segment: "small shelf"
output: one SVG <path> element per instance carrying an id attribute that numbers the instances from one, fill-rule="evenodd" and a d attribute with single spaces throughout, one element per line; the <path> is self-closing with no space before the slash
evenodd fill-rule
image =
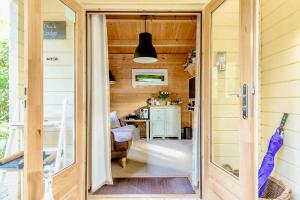
<path id="1" fill-rule="evenodd" d="M 192 76 L 195 76 L 195 63 L 191 63 L 186 67 L 184 69 L 184 71 L 190 72 L 188 73 Z"/>

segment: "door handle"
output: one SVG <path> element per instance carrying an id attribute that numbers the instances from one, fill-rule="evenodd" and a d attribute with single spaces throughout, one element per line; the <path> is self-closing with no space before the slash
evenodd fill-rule
<path id="1" fill-rule="evenodd" d="M 245 82 L 242 87 L 242 117 L 245 121 L 248 117 L 248 86 Z"/>

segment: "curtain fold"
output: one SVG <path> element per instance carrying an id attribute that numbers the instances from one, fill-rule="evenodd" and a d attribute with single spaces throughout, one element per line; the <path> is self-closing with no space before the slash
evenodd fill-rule
<path id="1" fill-rule="evenodd" d="M 109 101 L 109 84 L 108 75 L 109 71 L 108 54 L 106 20 L 105 15 L 99 14 L 91 14 L 89 18 L 90 31 L 89 36 L 90 53 L 89 51 L 90 59 L 90 76 L 91 81 L 90 90 L 90 99 L 91 107 L 90 105 L 91 127 L 91 137 L 90 144 L 92 145 L 91 150 L 91 186 L 92 192 L 94 192 L 107 183 L 112 183 L 110 154 L 111 154 L 110 144 Z"/>
<path id="2" fill-rule="evenodd" d="M 201 52 L 200 54 L 201 48 L 200 50 L 201 44 L 201 17 L 197 15 L 197 19 L 196 48 L 197 59 L 196 62 L 196 97 L 194 113 L 194 119 L 193 142 L 192 173 L 192 183 L 194 187 L 198 187 L 199 185 L 201 188 L 201 147 L 202 149 L 201 142 L 201 130 L 200 123 L 201 125 L 200 119 L 201 111 L 200 104 L 201 94 L 200 90 L 201 86 L 201 80 L 200 75 L 201 67 L 200 58 Z"/>

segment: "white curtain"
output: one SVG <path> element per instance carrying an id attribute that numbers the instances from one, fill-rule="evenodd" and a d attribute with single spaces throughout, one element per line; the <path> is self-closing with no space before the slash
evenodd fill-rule
<path id="1" fill-rule="evenodd" d="M 196 49 L 197 56 L 196 67 L 196 97 L 194 113 L 194 120 L 193 141 L 193 151 L 192 178 L 192 182 L 195 187 L 202 186 L 200 185 L 199 185 L 201 181 L 201 133 L 200 110 L 201 112 L 200 105 L 201 105 L 200 101 L 201 95 L 200 96 L 201 82 L 200 74 L 201 70 L 200 58 L 201 36 L 201 19 L 199 15 L 197 18 L 197 28 Z"/>
<path id="2" fill-rule="evenodd" d="M 105 15 L 97 14 L 91 14 L 89 17 L 89 48 L 90 70 L 89 70 L 91 82 L 90 89 L 90 99 L 91 107 L 90 105 L 91 127 L 91 137 L 90 144 L 92 145 L 91 150 L 91 186 L 92 192 L 94 192 L 105 184 L 112 183 L 111 166 L 110 156 L 111 152 L 110 143 L 109 106 L 109 79 L 108 73 L 109 69 L 108 58 L 107 32 Z"/>

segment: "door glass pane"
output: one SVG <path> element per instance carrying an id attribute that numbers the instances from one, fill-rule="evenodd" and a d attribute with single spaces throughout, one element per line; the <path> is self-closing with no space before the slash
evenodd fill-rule
<path id="1" fill-rule="evenodd" d="M 75 61 L 74 57 L 75 53 L 75 14 L 71 9 L 67 7 L 59 0 L 43 0 L 43 38 L 44 86 L 44 156 L 46 159 L 44 163 L 46 165 L 51 165 L 56 173 L 57 172 L 74 163 L 75 159 L 75 80 Z"/>
<path id="2" fill-rule="evenodd" d="M 239 145 L 240 123 L 241 119 L 240 114 L 240 76 L 239 53 L 239 0 L 227 0 L 212 13 L 212 20 L 211 63 L 211 114 L 212 112 L 211 121 L 211 161 L 215 164 L 236 176 L 239 176 Z"/>

